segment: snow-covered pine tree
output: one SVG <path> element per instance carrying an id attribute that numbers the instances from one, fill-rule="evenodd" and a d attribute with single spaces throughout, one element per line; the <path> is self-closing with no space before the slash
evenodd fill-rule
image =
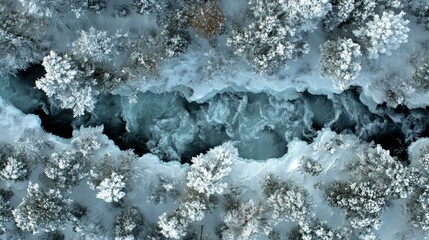
<path id="1" fill-rule="evenodd" d="M 41 240 L 65 240 L 65 236 L 61 231 L 57 230 L 50 232 L 46 232 L 41 235 L 38 239 Z"/>
<path id="2" fill-rule="evenodd" d="M 160 229 L 161 234 L 165 237 L 175 239 L 179 239 L 184 236 L 186 235 L 188 226 L 190 221 L 187 218 L 179 209 L 175 209 L 174 211 L 170 212 L 166 212 L 162 214 L 159 218 L 158 225 Z"/>
<path id="3" fill-rule="evenodd" d="M 8 190 L 0 189 L 0 237 L 6 230 L 6 223 L 12 220 L 12 208 L 10 204 L 10 199 L 13 195 L 13 192 Z"/>
<path id="4" fill-rule="evenodd" d="M 187 186 L 188 190 L 197 192 L 208 197 L 213 194 L 222 194 L 227 185 L 223 180 L 224 177 L 230 173 L 232 163 L 238 156 L 237 149 L 229 142 L 228 142 L 212 149 L 205 154 L 201 154 L 191 159 L 192 164 L 187 174 Z"/>
<path id="5" fill-rule="evenodd" d="M 160 231 L 163 236 L 168 238 L 179 239 L 187 235 L 187 231 L 190 223 L 195 221 L 199 221 L 203 219 L 208 208 L 208 201 L 203 197 L 199 199 L 197 195 L 194 199 L 190 198 L 186 199 L 179 207 L 172 211 L 163 213 L 160 217 L 158 223 L 159 228 L 160 226 Z"/>
<path id="6" fill-rule="evenodd" d="M 116 173 L 117 172 L 112 172 L 110 177 L 104 178 L 101 182 L 96 188 L 96 189 L 100 191 L 96 194 L 96 197 L 101 199 L 108 203 L 115 202 L 120 202 L 122 198 L 126 195 L 124 191 L 126 186 L 125 182 L 124 181 L 124 176 L 121 175 Z"/>
<path id="7" fill-rule="evenodd" d="M 351 233 L 349 229 L 343 228 L 334 228 L 330 226 L 325 222 L 318 219 L 311 219 L 313 220 L 306 221 L 299 223 L 296 227 L 292 228 L 288 235 L 288 240 L 345 240 L 350 238 Z"/>
<path id="8" fill-rule="evenodd" d="M 380 217 L 382 213 L 386 210 L 390 200 L 401 198 L 406 198 L 421 182 L 421 178 L 419 174 L 412 171 L 398 160 L 390 156 L 389 151 L 383 150 L 380 145 L 374 146 L 370 145 L 356 150 L 356 157 L 347 164 L 347 170 L 351 175 L 351 179 L 347 181 L 335 181 L 329 185 L 325 192 L 325 199 L 333 206 L 339 207 L 345 211 L 346 218 L 361 238 L 366 238 L 370 239 L 375 237 L 375 230 L 379 229 L 382 223 Z"/>
<path id="9" fill-rule="evenodd" d="M 427 89 L 428 87 L 429 89 L 429 63 L 425 63 L 420 66 L 418 66 L 415 70 L 413 77 L 413 79 L 418 85 Z"/>
<path id="10" fill-rule="evenodd" d="M 316 176 L 320 174 L 323 170 L 323 165 L 312 159 L 307 157 L 303 157 L 301 160 L 301 166 L 304 172 L 305 172 L 311 175 L 312 176 Z"/>
<path id="11" fill-rule="evenodd" d="M 12 212 L 17 226 L 23 230 L 27 230 L 35 234 L 39 232 L 47 232 L 54 231 L 58 229 L 63 229 L 69 221 L 74 220 L 68 208 L 72 205 L 72 200 L 64 195 L 63 193 L 56 189 L 40 189 L 39 185 L 30 182 L 28 186 L 27 193 L 23 200 Z"/>
<path id="12" fill-rule="evenodd" d="M 40 132 L 31 130 L 25 130 L 14 146 L 8 145 L 1 145 L 0 150 L 0 177 L 8 180 L 12 180 L 19 181 L 27 179 L 31 172 L 32 167 L 36 164 L 41 162 L 42 159 L 44 159 L 46 150 L 50 147 L 48 143 L 41 138 Z"/>
<path id="13" fill-rule="evenodd" d="M 185 52 L 188 47 L 190 43 L 191 39 L 190 35 L 187 29 L 188 27 L 188 18 L 186 13 L 182 10 L 175 10 L 169 13 L 168 13 L 166 17 L 159 21 L 159 25 L 161 25 L 163 29 L 161 32 L 162 40 L 162 46 L 165 48 L 164 53 L 166 57 L 173 57 Z"/>
<path id="14" fill-rule="evenodd" d="M 132 5 L 136 12 L 143 15 L 150 15 L 148 14 L 156 13 L 163 9 L 165 7 L 165 3 L 163 1 L 155 0 L 133 0 L 133 1 Z"/>
<path id="15" fill-rule="evenodd" d="M 3 56 L 0 60 L 0 75 L 7 74 L 15 74 L 19 70 L 27 68 L 30 64 L 36 62 L 42 58 L 41 52 L 38 48 L 39 46 L 29 39 L 22 36 L 17 36 L 5 31 L 0 26 L 0 54 Z"/>
<path id="16" fill-rule="evenodd" d="M 112 59 L 113 54 L 115 53 L 113 40 L 106 31 L 102 31 L 96 30 L 93 26 L 87 31 L 82 30 L 79 37 L 72 43 L 72 53 L 75 58 L 85 63 L 97 63 L 106 62 Z"/>
<path id="17" fill-rule="evenodd" d="M 286 61 L 304 53 L 308 53 L 308 45 L 299 43 L 299 47 L 294 42 L 289 40 L 293 31 L 288 25 L 283 25 L 281 21 L 276 17 L 269 16 L 261 19 L 251 24 L 243 31 L 235 31 L 233 37 L 228 39 L 227 44 L 234 49 L 234 53 L 240 55 L 244 55 L 247 61 L 258 71 L 262 73 L 272 73 L 281 68 L 286 66 Z"/>
<path id="18" fill-rule="evenodd" d="M 130 6 L 127 4 L 114 4 L 113 6 L 114 12 L 113 10 L 112 16 L 122 18 L 128 17 L 130 15 L 131 11 Z"/>
<path id="19" fill-rule="evenodd" d="M 88 175 L 89 169 L 89 163 L 87 159 L 81 156 L 78 152 L 74 150 L 70 151 L 66 150 L 61 152 L 52 154 L 45 164 L 44 172 L 46 176 L 50 179 L 51 184 L 56 188 L 67 190 L 71 191 L 74 186 L 78 185 L 80 181 Z"/>
<path id="20" fill-rule="evenodd" d="M 235 31 L 232 37 L 228 39 L 227 44 L 233 48 L 236 54 L 244 55 L 247 61 L 256 68 L 257 71 L 263 73 L 267 72 L 272 73 L 282 68 L 286 67 L 287 60 L 299 57 L 309 51 L 309 46 L 303 38 L 304 33 L 311 32 L 315 30 L 319 21 L 326 14 L 330 7 L 329 1 L 325 0 L 308 0 L 304 1 L 276 0 L 251 0 L 249 3 L 255 19 L 248 27 L 243 30 Z"/>
<path id="21" fill-rule="evenodd" d="M 376 14 L 373 18 L 358 29 L 353 31 L 354 36 L 357 38 L 363 49 L 370 59 L 377 59 L 380 54 L 384 54 L 391 55 L 393 51 L 399 48 L 402 44 L 407 42 L 409 29 L 406 25 L 410 22 L 404 19 L 405 12 L 401 12 L 397 14 L 392 11 L 385 11 L 380 15 Z"/>
<path id="22" fill-rule="evenodd" d="M 347 84 L 352 80 L 357 77 L 361 69 L 359 57 L 361 56 L 360 46 L 352 41 L 352 39 L 339 39 L 335 41 L 328 40 L 320 46 L 321 51 L 320 64 L 320 73 L 322 77 L 331 77 L 334 81 L 334 85 L 338 88 L 343 90 L 347 88 Z"/>
<path id="23" fill-rule="evenodd" d="M 331 31 L 337 28 L 338 26 L 349 18 L 350 18 L 351 14 L 354 9 L 355 5 L 355 1 L 353 0 L 330 0 L 332 7 L 331 9 L 324 20 L 324 28 L 329 31 Z"/>
<path id="24" fill-rule="evenodd" d="M 424 170 L 428 173 L 429 173 L 429 146 L 426 146 L 426 147 L 422 149 L 418 162 Z"/>
<path id="25" fill-rule="evenodd" d="M 352 13 L 352 20 L 351 25 L 355 28 L 363 25 L 374 18 L 376 14 L 377 15 L 382 15 L 383 12 L 388 11 L 395 11 L 395 12 L 401 8 L 401 2 L 403 1 L 397 0 L 363 0 L 361 1 L 355 1 L 354 6 Z"/>
<path id="26" fill-rule="evenodd" d="M 70 1 L 58 0 L 19 0 L 22 6 L 24 13 L 28 15 L 33 16 L 37 18 L 46 18 L 52 20 L 57 20 L 69 12 L 73 12 L 77 19 L 84 15 L 86 11 L 91 11 L 95 13 L 98 13 L 106 7 L 106 0 L 74 0 Z"/>
<path id="27" fill-rule="evenodd" d="M 104 126 L 99 126 L 97 127 L 86 127 L 88 128 L 81 127 L 79 131 L 73 131 L 73 137 L 71 143 L 76 150 L 84 157 L 87 157 L 93 154 L 102 147 L 107 145 L 108 138 L 103 134 Z"/>
<path id="28" fill-rule="evenodd" d="M 0 146 L 0 179 L 11 180 L 18 181 L 25 180 L 29 174 L 28 163 L 26 156 L 23 154 L 18 154 L 16 148 L 10 145 L 6 144 Z"/>
<path id="29" fill-rule="evenodd" d="M 268 174 L 262 184 L 262 195 L 266 201 L 266 205 L 272 212 L 270 221 L 275 225 L 276 224 L 283 221 L 303 221 L 312 214 L 312 207 L 309 194 L 305 189 L 292 182 L 282 180 L 272 174 Z"/>
<path id="30" fill-rule="evenodd" d="M 55 52 L 51 51 L 49 55 L 44 58 L 42 65 L 45 67 L 46 73 L 44 77 L 36 81 L 36 87 L 43 90 L 49 97 L 53 97 L 60 101 L 62 108 L 72 109 L 74 116 L 83 115 L 85 111 L 91 112 L 93 110 L 96 99 L 95 99 L 98 93 L 94 88 L 96 83 L 95 80 L 86 78 L 83 72 L 81 71 L 67 54 L 63 56 L 57 55 Z"/>
<path id="31" fill-rule="evenodd" d="M 333 31 L 341 38 L 351 38 L 354 42 L 359 44 L 364 55 L 371 59 L 376 59 L 381 54 L 385 54 L 389 55 L 401 45 L 407 41 L 409 28 L 407 26 L 409 21 L 404 19 L 405 13 L 401 11 L 403 5 L 403 1 L 397 0 L 364 0 L 360 1 L 344 0 L 331 0 L 332 7 L 324 21 L 325 29 L 329 31 Z M 349 35 L 353 32 L 353 36 Z"/>
<path id="32" fill-rule="evenodd" d="M 42 158 L 46 157 L 46 153 L 54 147 L 50 143 L 43 138 L 43 131 L 40 131 L 31 129 L 29 130 L 25 130 L 24 132 L 18 140 L 16 145 L 14 147 L 15 155 L 25 159 L 27 164 L 32 164 L 39 163 Z"/>
<path id="33" fill-rule="evenodd" d="M 418 19 L 418 23 L 424 24 L 423 25 L 427 28 L 425 29 L 429 30 L 429 0 L 407 0 L 409 1 L 405 1 L 407 6 L 411 13 L 415 15 Z"/>
<path id="34" fill-rule="evenodd" d="M 118 202 L 122 201 L 128 191 L 132 189 L 133 185 L 133 181 L 135 178 L 134 161 L 137 157 L 131 150 L 123 152 L 115 159 L 108 155 L 104 156 L 101 161 L 93 165 L 89 175 L 88 182 L 90 188 L 100 190 L 96 195 L 96 197 L 102 199 L 107 202 Z"/>
<path id="35" fill-rule="evenodd" d="M 84 1 L 87 2 L 87 6 L 88 10 L 89 10 L 96 14 L 100 14 L 101 12 L 107 8 L 107 0 L 88 0 Z"/>
<path id="36" fill-rule="evenodd" d="M 44 20 L 37 17 L 26 14 L 22 9 L 18 1 L 0 1 L 0 53 L 3 57 L 0 60 L 0 74 L 16 74 L 18 70 L 22 70 L 28 68 L 31 64 L 35 64 L 40 62 L 45 54 L 46 49 L 50 48 L 52 42 L 45 28 L 49 28 Z"/>
<path id="37" fill-rule="evenodd" d="M 353 176 L 357 181 L 364 182 L 372 182 L 376 184 L 371 187 L 377 187 L 380 191 L 384 192 L 383 195 L 388 199 L 406 198 L 413 190 L 415 182 L 412 176 L 410 169 L 397 159 L 393 158 L 388 151 L 383 149 L 379 144 L 377 146 L 368 148 L 361 152 L 358 152 L 357 157 L 350 162 L 347 166 L 348 171 L 353 174 Z"/>
<path id="38" fill-rule="evenodd" d="M 158 178 L 154 180 L 150 183 L 148 185 L 146 188 L 149 194 L 148 199 L 148 201 L 152 201 L 156 204 L 163 203 L 165 203 L 170 196 L 172 199 L 177 200 L 177 199 L 180 195 L 178 188 L 179 183 L 175 180 L 170 177 L 164 176 L 158 176 Z"/>
<path id="39" fill-rule="evenodd" d="M 381 225 L 380 215 L 387 209 L 387 200 L 382 189 L 378 188 L 374 182 L 366 182 L 354 183 L 346 181 L 335 181 L 326 189 L 325 194 L 326 200 L 333 206 L 342 208 L 345 212 L 346 218 L 351 224 L 352 227 L 357 230 L 372 235 L 374 230 L 378 230 Z"/>
<path id="40" fill-rule="evenodd" d="M 101 223 L 97 223 L 85 221 L 79 221 L 75 227 L 74 230 L 76 233 L 76 239 L 81 240 L 107 240 L 112 239 L 112 237 L 108 230 L 105 229 Z"/>
<path id="41" fill-rule="evenodd" d="M 57 10 L 59 5 L 56 4 L 61 3 L 65 4 L 61 1 L 43 0 L 19 0 L 19 1 L 22 5 L 24 9 L 24 11 L 31 15 L 33 15 L 39 17 L 53 17 Z"/>
<path id="42" fill-rule="evenodd" d="M 134 207 L 127 207 L 119 214 L 115 221 L 114 226 L 114 234 L 115 240 L 128 240 L 139 239 L 139 235 L 143 228 L 144 221 L 143 216 L 140 212 L 138 208 Z"/>
<path id="43" fill-rule="evenodd" d="M 17 181 L 26 179 L 28 175 L 27 164 L 22 158 L 12 157 L 13 156 L 6 158 L 6 162 L 5 165 L 0 171 L 0 178 L 1 178 L 8 180 L 12 180 Z"/>
<path id="44" fill-rule="evenodd" d="M 268 222 L 265 210 L 262 203 L 256 203 L 252 200 L 244 203 L 240 201 L 236 208 L 232 208 L 227 210 L 224 214 L 223 219 L 223 225 L 221 228 L 221 233 L 222 239 L 229 240 L 244 240 L 257 239 L 257 237 L 264 236 L 268 235 L 272 229 L 268 226 Z"/>
<path id="45" fill-rule="evenodd" d="M 317 28 L 320 18 L 326 15 L 331 6 L 329 0 L 310 0 L 302 1 L 280 0 L 276 0 L 272 1 L 268 0 L 250 0 L 251 10 L 255 17 L 259 18 L 267 16 L 277 16 L 285 24 L 291 27 L 298 34 L 311 31 Z"/>
<path id="46" fill-rule="evenodd" d="M 411 163 L 412 174 L 414 175 L 413 182 L 416 186 L 416 189 L 407 200 L 405 207 L 405 209 L 408 215 L 411 225 L 424 231 L 425 235 L 429 234 L 429 168 L 429 146 L 424 146 L 420 151 L 417 161 Z"/>
<path id="47" fill-rule="evenodd" d="M 222 194 L 227 186 L 223 179 L 228 175 L 231 170 L 231 166 L 233 162 L 238 156 L 238 151 L 229 141 L 210 150 L 205 154 L 201 154 L 191 159 L 193 163 L 187 173 L 187 183 L 186 196 L 184 200 L 175 210 L 162 214 L 158 223 L 162 233 L 165 237 L 178 239 L 186 235 L 188 226 L 191 222 L 201 220 L 205 217 L 205 212 L 208 208 L 210 197 L 214 194 Z"/>
<path id="48" fill-rule="evenodd" d="M 429 234 L 429 186 L 425 186 L 415 191 L 408 200 L 406 206 L 406 210 L 408 214 L 410 219 L 410 223 L 415 227 L 422 229 L 426 234 Z"/>

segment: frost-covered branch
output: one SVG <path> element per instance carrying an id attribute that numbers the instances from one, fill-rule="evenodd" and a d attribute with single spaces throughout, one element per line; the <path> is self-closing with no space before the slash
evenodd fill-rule
<path id="1" fill-rule="evenodd" d="M 213 148 L 204 155 L 202 154 L 192 159 L 193 164 L 190 168 L 187 174 L 187 196 L 182 204 L 173 211 L 162 214 L 158 223 L 162 234 L 166 237 L 177 239 L 186 235 L 186 231 L 189 224 L 194 221 L 198 221 L 203 219 L 208 206 L 210 196 L 214 194 L 222 194 L 227 185 L 224 181 L 225 176 L 231 171 L 231 166 L 233 162 L 238 156 L 237 149 L 229 142 L 220 146 Z"/>
<path id="2" fill-rule="evenodd" d="M 83 115 L 85 111 L 91 112 L 94 108 L 94 107 L 98 93 L 94 88 L 96 82 L 92 79 L 87 79 L 84 74 L 76 65 L 68 55 L 61 56 L 51 51 L 49 55 L 45 57 L 42 63 L 46 70 L 46 74 L 43 78 L 36 80 L 36 87 L 43 90 L 49 97 L 52 97 L 60 101 L 62 108 L 72 109 L 74 116 Z"/>
<path id="3" fill-rule="evenodd" d="M 27 195 L 23 200 L 13 211 L 13 215 L 16 223 L 19 228 L 30 231 L 34 234 L 44 231 L 49 232 L 64 228 L 68 221 L 74 219 L 68 209 L 72 202 L 72 200 L 64 195 L 57 189 L 40 189 L 39 185 L 30 182 L 27 191 L 28 191 Z"/>

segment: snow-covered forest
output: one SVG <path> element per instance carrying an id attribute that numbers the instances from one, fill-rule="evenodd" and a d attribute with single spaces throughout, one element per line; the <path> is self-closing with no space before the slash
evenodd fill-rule
<path id="1" fill-rule="evenodd" d="M 0 0 L 0 239 L 83 240 L 104 239 L 127 240 L 135 239 L 244 240 L 255 239 L 282 240 L 330 240 L 349 239 L 376 240 L 429 239 L 429 0 Z"/>

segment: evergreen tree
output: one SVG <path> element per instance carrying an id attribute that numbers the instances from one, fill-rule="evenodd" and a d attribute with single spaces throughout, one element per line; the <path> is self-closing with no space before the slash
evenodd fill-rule
<path id="1" fill-rule="evenodd" d="M 277 0 L 273 1 L 269 0 L 251 0 L 250 2 L 255 21 L 242 31 L 236 31 L 232 37 L 228 39 L 228 45 L 231 46 L 236 54 L 244 55 L 249 63 L 255 67 L 257 71 L 272 73 L 282 68 L 286 67 L 286 61 L 300 56 L 309 52 L 309 47 L 303 38 L 304 34 L 316 30 L 317 24 L 329 9 L 330 5 L 327 0 L 311 0 L 301 1 Z"/>
<path id="2" fill-rule="evenodd" d="M 328 13 L 324 21 L 324 25 L 326 30 L 331 31 L 335 29 L 342 23 L 349 19 L 355 7 L 355 1 L 353 0 L 330 0 L 332 7 L 330 11 Z"/>
<path id="3" fill-rule="evenodd" d="M 321 164 L 314 160 L 313 159 L 304 157 L 305 158 L 301 159 L 301 164 L 304 171 L 312 176 L 316 176 L 320 174 L 323 170 L 323 166 Z"/>
<path id="4" fill-rule="evenodd" d="M 187 234 L 187 230 L 190 223 L 194 221 L 199 221 L 203 219 L 205 215 L 205 211 L 207 210 L 207 203 L 206 199 L 202 198 L 197 198 L 195 199 L 186 199 L 179 207 L 172 211 L 163 213 L 159 218 L 158 225 L 163 236 L 168 238 L 179 239 L 183 237 Z"/>
<path id="5" fill-rule="evenodd" d="M 111 235 L 107 233 L 109 232 L 109 231 L 103 228 L 103 226 L 99 223 L 90 222 L 86 221 L 79 221 L 75 227 L 74 230 L 76 233 L 76 239 L 81 240 L 107 240 L 111 239 Z"/>
<path id="6" fill-rule="evenodd" d="M 166 203 L 168 198 L 171 197 L 171 198 L 176 200 L 180 194 L 178 190 L 178 187 L 179 183 L 173 179 L 169 177 L 158 176 L 158 178 L 150 183 L 147 187 L 147 190 L 149 194 L 148 199 L 149 200 L 153 201 L 155 204 Z"/>
<path id="7" fill-rule="evenodd" d="M 425 171 L 429 173 L 429 146 L 427 146 L 421 151 L 420 156 L 418 162 L 420 165 Z"/>
<path id="8" fill-rule="evenodd" d="M 243 204 L 240 202 L 236 208 L 230 209 L 224 214 L 223 218 L 222 235 L 222 239 L 229 240 L 233 240 L 235 239 L 240 240 L 255 239 L 262 234 L 263 235 L 268 235 L 272 229 L 268 225 L 268 221 L 266 217 L 266 212 L 262 203 L 256 204 L 251 200 Z"/>
<path id="9" fill-rule="evenodd" d="M 52 43 L 50 39 L 46 39 L 52 36 L 46 31 L 47 24 L 49 25 L 48 21 L 35 16 L 29 15 L 23 10 L 19 1 L 0 1 L 0 29 L 12 37 L 12 44 L 18 44 L 21 40 L 25 40 L 27 42 L 31 42 L 31 48 L 25 47 L 25 44 L 21 45 L 22 48 L 11 49 L 18 59 L 21 52 L 27 52 L 31 49 L 36 51 L 31 53 L 38 57 L 35 61 L 31 61 L 31 63 L 39 62 L 43 57 L 45 49 Z M 7 47 L 7 41 L 2 41 L 2 46 Z"/>
<path id="10" fill-rule="evenodd" d="M 413 77 L 413 80 L 420 86 L 425 88 L 429 88 L 429 63 L 425 63 L 420 66 L 418 66 L 415 70 Z"/>
<path id="11" fill-rule="evenodd" d="M 19 181 L 25 180 L 29 174 L 28 161 L 25 155 L 17 151 L 17 148 L 13 147 L 7 144 L 0 146 L 0 179 Z"/>
<path id="12" fill-rule="evenodd" d="M 396 14 L 392 11 L 387 11 L 378 16 L 378 14 L 374 15 L 373 20 L 366 22 L 366 24 L 360 28 L 352 32 L 358 39 L 370 59 L 376 59 L 381 54 L 391 55 L 393 50 L 399 49 L 400 45 L 407 42 L 409 29 L 407 25 L 410 21 L 402 19 L 406 13 L 402 12 Z"/>
<path id="13" fill-rule="evenodd" d="M 288 235 L 288 240 L 343 240 L 350 239 L 351 232 L 347 229 L 343 228 L 342 229 L 329 227 L 326 222 L 316 219 L 313 220 L 307 221 L 299 223 L 299 225 L 291 229 Z"/>
<path id="14" fill-rule="evenodd" d="M 116 159 L 112 159 L 109 155 L 104 156 L 101 161 L 93 165 L 89 175 L 88 182 L 90 188 L 100 190 L 96 195 L 96 197 L 102 199 L 107 202 L 118 202 L 122 201 L 128 191 L 132 189 L 134 183 L 133 180 L 135 179 L 134 160 L 138 157 L 131 151 L 124 151 Z"/>
<path id="15" fill-rule="evenodd" d="M 73 217 L 69 211 L 72 201 L 71 199 L 65 196 L 58 189 L 40 189 L 38 184 L 29 183 L 27 191 L 27 195 L 23 200 L 12 212 L 16 223 L 18 227 L 24 230 L 30 231 L 34 234 L 41 232 L 49 232 L 64 228 L 69 221 L 73 220 Z"/>
<path id="16" fill-rule="evenodd" d="M 2 189 L 0 189 L 0 236 L 5 233 L 6 229 L 6 223 L 12 220 L 12 208 L 10 204 L 10 199 L 13 195 L 13 192 Z"/>
<path id="17" fill-rule="evenodd" d="M 349 81 L 357 77 L 361 69 L 359 62 L 359 57 L 361 56 L 360 47 L 359 45 L 355 43 L 350 39 L 339 39 L 335 41 L 329 40 L 322 45 L 321 44 L 320 72 L 321 76 L 326 77 L 331 77 L 335 80 L 334 84 L 337 88 L 342 89 L 346 89 L 346 86 Z"/>
<path id="18" fill-rule="evenodd" d="M 112 59 L 112 55 L 115 53 L 113 38 L 109 37 L 106 31 L 99 31 L 92 27 L 87 31 L 81 31 L 79 37 L 73 42 L 72 47 L 72 53 L 75 58 L 85 63 L 99 63 L 106 62 Z"/>
<path id="19" fill-rule="evenodd" d="M 353 21 L 350 27 L 357 27 L 362 26 L 366 23 L 375 18 L 376 15 L 382 15 L 386 11 L 393 11 L 395 12 L 401 8 L 401 0 L 363 0 L 361 1 L 355 1 L 354 6 L 352 13 L 352 19 Z"/>
<path id="20" fill-rule="evenodd" d="M 26 162 L 14 157 L 8 157 L 5 164 L 4 168 L 0 170 L 0 178 L 2 178 L 8 180 L 24 180 L 28 175 L 27 166 Z"/>
<path id="21" fill-rule="evenodd" d="M 373 231 L 379 229 L 381 225 L 380 215 L 387 209 L 387 200 L 382 189 L 376 187 L 374 182 L 368 182 L 354 183 L 346 181 L 334 181 L 326 190 L 325 195 L 328 202 L 333 206 L 339 207 L 345 210 L 346 219 L 351 223 L 351 226 L 359 231 L 363 231 L 365 235 L 374 235 Z"/>
<path id="22" fill-rule="evenodd" d="M 203 219 L 209 206 L 210 197 L 215 194 L 222 194 L 227 186 L 223 179 L 230 173 L 232 163 L 238 156 L 237 150 L 231 143 L 227 142 L 210 150 L 204 155 L 202 154 L 191 159 L 193 163 L 187 173 L 186 197 L 182 203 L 175 210 L 162 214 L 158 223 L 162 233 L 165 237 L 178 239 L 186 235 L 189 224 L 194 221 L 198 221 Z"/>
<path id="23" fill-rule="evenodd" d="M 43 90 L 47 95 L 49 97 L 53 97 L 60 101 L 62 108 L 72 109 L 74 116 L 83 115 L 85 111 L 91 112 L 93 110 L 95 102 L 95 97 L 99 94 L 94 88 L 96 83 L 93 79 L 88 79 L 85 75 L 76 65 L 68 55 L 61 56 L 51 51 L 49 55 L 45 57 L 42 64 L 45 67 L 46 73 L 44 77 L 36 81 L 36 87 Z"/>
<path id="24" fill-rule="evenodd" d="M 400 162 L 390 156 L 389 151 L 384 150 L 379 146 L 374 147 L 370 145 L 356 150 L 356 157 L 347 164 L 347 171 L 351 173 L 352 179 L 347 181 L 333 181 L 325 191 L 325 199 L 333 206 L 339 207 L 345 211 L 346 219 L 350 222 L 352 227 L 362 239 L 372 239 L 376 237 L 375 230 L 379 229 L 382 223 L 380 217 L 385 210 L 392 199 L 405 198 L 420 184 L 422 180 L 420 175 L 405 166 Z"/>
<path id="25" fill-rule="evenodd" d="M 165 49 L 163 54 L 167 57 L 174 57 L 180 54 L 185 52 L 191 42 L 191 38 L 189 32 L 187 31 L 188 25 L 188 18 L 184 10 L 177 10 L 167 13 L 166 18 L 159 21 L 159 25 L 164 29 L 161 31 L 162 41 L 162 45 Z"/>
<path id="26" fill-rule="evenodd" d="M 143 228 L 143 217 L 139 210 L 135 207 L 127 207 L 122 211 L 116 219 L 114 225 L 114 234 L 115 240 L 126 240 L 139 239 L 139 235 Z"/>
<path id="27" fill-rule="evenodd" d="M 57 188 L 71 190 L 74 186 L 78 185 L 80 181 L 88 175 L 89 168 L 89 164 L 88 160 L 84 158 L 77 152 L 73 150 L 71 151 L 66 150 L 59 153 L 53 153 L 50 158 L 46 161 L 45 166 L 44 172 L 46 176 L 50 179 L 53 185 Z"/>
<path id="28" fill-rule="evenodd" d="M 81 127 L 79 131 L 73 131 L 73 137 L 71 141 L 72 146 L 84 157 L 90 156 L 96 153 L 98 150 L 107 145 L 108 138 L 103 134 L 104 126 L 99 126 L 97 127 L 89 127 L 87 128 Z"/>
<path id="29" fill-rule="evenodd" d="M 222 194 L 227 185 L 223 180 L 224 177 L 230 173 L 232 163 L 238 157 L 238 153 L 231 143 L 226 143 L 212 149 L 204 155 L 201 154 L 191 159 L 192 164 L 187 174 L 187 187 L 191 190 L 207 196 L 214 194 Z"/>
<path id="30" fill-rule="evenodd" d="M 109 203 L 114 202 L 119 202 L 125 195 L 125 194 L 124 190 L 126 186 L 124 180 L 124 176 L 120 175 L 115 172 L 112 172 L 110 177 L 106 178 L 103 179 L 100 184 L 96 187 L 99 191 L 96 195 L 96 197 L 102 199 L 107 202 Z"/>
<path id="31" fill-rule="evenodd" d="M 19 1 L 24 9 L 25 13 L 40 18 L 47 18 L 58 19 L 63 15 L 72 12 L 75 14 L 76 18 L 80 18 L 88 11 L 98 14 L 102 12 L 107 6 L 106 0 L 75 0 L 71 1 L 55 0 L 19 0 Z"/>
<path id="32" fill-rule="evenodd" d="M 38 17 L 53 17 L 61 3 L 63 4 L 65 3 L 61 1 L 43 0 L 19 0 L 19 1 L 22 5 L 27 13 Z"/>
<path id="33" fill-rule="evenodd" d="M 272 211 L 271 220 L 272 224 L 276 224 L 282 221 L 303 221 L 311 215 L 312 211 L 312 206 L 310 201 L 309 194 L 305 189 L 291 182 L 283 181 L 271 174 L 268 174 L 262 184 L 262 194 L 266 202 L 266 206 Z"/>
<path id="34" fill-rule="evenodd" d="M 358 181 L 365 182 L 369 181 L 375 183 L 374 187 L 376 187 L 382 191 L 384 196 L 389 199 L 406 198 L 413 190 L 415 186 L 416 180 L 413 176 L 412 172 L 401 162 L 397 159 L 391 157 L 389 151 L 383 149 L 378 144 L 377 146 L 368 148 L 357 153 L 357 157 L 350 162 L 347 166 L 348 171 L 353 174 L 353 177 Z"/>
<path id="35" fill-rule="evenodd" d="M 429 188 L 427 184 L 426 186 L 420 188 L 411 195 L 410 199 L 408 199 L 406 206 L 406 210 L 410 218 L 410 223 L 415 227 L 422 229 L 426 233 L 424 234 L 429 234 Z"/>
<path id="36" fill-rule="evenodd" d="M 21 137 L 18 140 L 14 147 L 15 151 L 15 155 L 27 163 L 27 165 L 31 165 L 33 163 L 38 163 L 46 157 L 46 153 L 53 148 L 49 141 L 44 140 L 44 131 L 34 130 L 30 130 L 25 130 Z"/>
<path id="37" fill-rule="evenodd" d="M 55 230 L 55 231 L 43 233 L 38 239 L 43 240 L 65 240 L 65 236 L 64 235 L 61 231 L 57 230 Z"/>
<path id="38" fill-rule="evenodd" d="M 88 10 L 89 10 L 96 14 L 99 14 L 107 8 L 107 0 L 87 0 L 86 6 Z"/>
<path id="39" fill-rule="evenodd" d="M 424 24 L 423 25 L 427 28 L 425 29 L 429 30 L 429 1 L 427 0 L 407 0 L 409 1 L 405 1 L 410 12 L 415 15 L 418 19 L 418 23 Z"/>
<path id="40" fill-rule="evenodd" d="M 8 32 L 0 27 L 0 54 L 3 56 L 0 60 L 0 74 L 15 74 L 19 70 L 27 68 L 30 64 L 36 62 L 42 58 L 42 55 L 38 45 L 30 39 L 22 36 L 18 36 Z"/>
<path id="41" fill-rule="evenodd" d="M 148 15 L 154 13 L 156 13 L 163 9 L 165 4 L 163 1 L 155 0 L 133 0 L 132 6 L 136 11 L 138 13 L 144 15 Z"/>

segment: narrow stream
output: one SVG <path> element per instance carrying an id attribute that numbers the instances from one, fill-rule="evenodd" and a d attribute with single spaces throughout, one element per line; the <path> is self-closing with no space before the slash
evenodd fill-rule
<path id="1" fill-rule="evenodd" d="M 149 92 L 137 94 L 137 103 L 130 103 L 127 98 L 114 95 L 101 95 L 94 111 L 78 118 L 73 118 L 72 111 L 59 109 L 56 103 L 49 100 L 42 91 L 35 88 L 34 81 L 43 75 L 43 68 L 36 65 L 14 77 L 0 79 L 0 96 L 9 101 L 16 107 L 26 113 L 36 114 L 41 118 L 43 128 L 47 131 L 64 138 L 71 138 L 72 131 L 82 126 L 93 126 L 104 125 L 104 132 L 122 149 L 133 149 L 137 154 L 152 153 L 167 161 L 189 162 L 190 158 L 226 141 L 234 141 L 239 150 L 240 157 L 261 160 L 283 156 L 287 151 L 287 143 L 296 138 L 310 142 L 319 130 L 327 127 L 339 133 L 353 133 L 365 141 L 374 141 L 402 160 L 406 160 L 406 148 L 412 141 L 429 135 L 429 109 L 410 110 L 404 107 L 393 109 L 382 105 L 372 112 L 359 100 L 360 89 L 356 88 L 348 90 L 329 99 L 325 96 L 315 95 L 304 92 L 295 100 L 286 101 L 263 93 L 258 94 L 241 92 L 219 94 L 203 103 L 189 102 L 178 92 L 159 94 Z"/>

